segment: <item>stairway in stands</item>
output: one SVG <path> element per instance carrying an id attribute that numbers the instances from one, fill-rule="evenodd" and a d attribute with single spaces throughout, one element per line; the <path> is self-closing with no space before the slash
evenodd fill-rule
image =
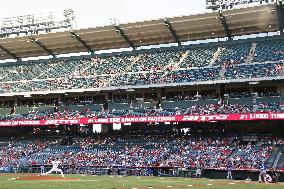
<path id="1" fill-rule="evenodd" d="M 214 66 L 214 64 L 218 58 L 220 53 L 225 49 L 222 47 L 218 47 L 218 48 L 215 53 L 214 53 L 210 63 L 209 64 L 210 67 Z"/>
<path id="2" fill-rule="evenodd" d="M 270 168 L 275 166 L 275 163 L 276 165 L 279 159 L 279 152 L 282 150 L 278 147 L 273 147 L 272 149 L 271 156 L 266 163 L 266 166 Z"/>
<path id="3" fill-rule="evenodd" d="M 141 55 L 137 56 L 131 64 L 125 69 L 124 74 L 126 74 L 132 72 L 132 69 L 134 65 L 138 62 L 139 62 L 140 59 L 141 61 Z"/>
<path id="4" fill-rule="evenodd" d="M 177 62 L 173 65 L 175 69 L 181 68 L 180 67 L 180 66 L 189 55 L 190 54 L 190 50 L 187 50 L 182 56 L 178 62 Z"/>
<path id="5" fill-rule="evenodd" d="M 246 64 L 247 62 L 248 64 L 253 62 L 254 56 L 256 51 L 257 43 L 252 43 L 252 45 L 246 60 Z"/>
<path id="6" fill-rule="evenodd" d="M 284 151 L 283 146 L 281 146 L 278 155 L 277 153 L 277 157 L 275 161 L 274 160 L 273 168 L 278 169 L 282 169 L 284 166 L 284 153 L 283 153 Z"/>
<path id="7" fill-rule="evenodd" d="M 187 50 L 185 53 L 184 52 L 178 62 L 174 62 L 170 63 L 167 65 L 168 67 L 172 66 L 173 68 L 173 70 L 178 70 L 180 68 L 180 64 L 182 64 L 185 59 L 189 56 L 190 52 L 190 50 Z M 163 75 L 160 77 L 160 81 L 161 80 L 170 72 L 166 70 L 167 69 L 163 69 L 165 70 Z"/>

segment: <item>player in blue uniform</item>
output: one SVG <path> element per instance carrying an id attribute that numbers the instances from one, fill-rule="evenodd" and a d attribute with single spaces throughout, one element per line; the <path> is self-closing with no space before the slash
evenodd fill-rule
<path id="1" fill-rule="evenodd" d="M 232 162 L 229 162 L 227 166 L 227 179 L 233 179 L 232 176 L 233 165 Z"/>
<path id="2" fill-rule="evenodd" d="M 45 164 L 44 160 L 42 160 L 40 167 L 40 173 L 43 174 L 44 174 L 45 170 L 45 166 L 44 168 Z"/>
<path id="3" fill-rule="evenodd" d="M 259 174 L 259 178 L 258 182 L 265 182 L 266 178 L 266 167 L 263 161 L 261 165 L 260 163 L 259 169 L 260 173 Z"/>

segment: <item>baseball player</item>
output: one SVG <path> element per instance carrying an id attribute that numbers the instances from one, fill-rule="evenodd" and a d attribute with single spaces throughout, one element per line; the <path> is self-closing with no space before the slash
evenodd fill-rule
<path id="1" fill-rule="evenodd" d="M 52 169 L 45 173 L 41 174 L 42 175 L 47 175 L 53 172 L 60 172 L 62 177 L 64 178 L 64 175 L 62 170 L 57 167 L 61 164 L 61 163 L 62 162 L 57 159 L 51 162 L 52 166 Z"/>
<path id="2" fill-rule="evenodd" d="M 227 166 L 227 179 L 231 179 L 232 180 L 233 179 L 232 176 L 233 165 L 232 162 L 229 162 Z"/>
<path id="3" fill-rule="evenodd" d="M 45 171 L 43 170 L 45 169 L 44 166 L 44 161 L 42 161 L 40 166 L 40 170 L 41 174 L 44 174 Z"/>
<path id="4" fill-rule="evenodd" d="M 268 174 L 266 174 L 265 179 L 265 183 L 272 183 L 272 177 Z"/>
<path id="5" fill-rule="evenodd" d="M 263 182 L 264 181 L 265 183 L 266 172 L 266 168 L 264 162 L 260 165 L 259 169 L 260 173 L 259 174 L 259 178 L 258 182 Z"/>

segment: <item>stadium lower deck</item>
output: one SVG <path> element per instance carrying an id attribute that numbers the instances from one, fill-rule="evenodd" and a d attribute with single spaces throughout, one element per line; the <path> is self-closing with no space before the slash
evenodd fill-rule
<path id="1" fill-rule="evenodd" d="M 280 182 L 283 178 L 284 159 L 283 155 L 284 143 L 281 133 L 283 132 L 282 123 L 274 121 L 258 123 L 253 122 L 248 125 L 239 122 L 234 124 L 208 123 L 199 123 L 171 125 L 149 125 L 141 124 L 122 127 L 120 131 L 113 130 L 109 127 L 109 131 L 104 134 L 82 134 L 77 130 L 59 126 L 47 126 L 36 129 L 32 127 L 26 127 L 21 129 L 17 127 L 12 130 L 6 127 L 5 131 L 18 137 L 2 137 L 0 144 L 0 166 L 8 167 L 15 172 L 39 173 L 41 165 L 45 165 L 45 170 L 51 169 L 51 161 L 58 157 L 63 163 L 61 167 L 66 174 L 91 175 L 149 176 L 170 177 L 197 177 L 197 168 L 202 170 L 202 177 L 225 179 L 227 175 L 228 164 L 233 163 L 233 179 L 244 180 L 249 177 L 252 181 L 258 181 L 259 165 L 265 163 L 269 175 L 273 169 L 280 174 Z M 60 137 L 59 133 L 66 133 Z"/>

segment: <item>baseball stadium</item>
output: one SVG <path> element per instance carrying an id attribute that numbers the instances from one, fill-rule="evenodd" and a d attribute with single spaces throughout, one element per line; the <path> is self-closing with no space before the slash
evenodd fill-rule
<path id="1" fill-rule="evenodd" d="M 110 18 L 110 23 L 103 26 L 77 27 L 76 8 L 52 11 L 41 13 L 19 15 L 7 16 L 0 19 L 0 189 L 139 189 L 228 188 L 245 189 L 284 188 L 284 0 L 204 0 L 203 11 L 164 17 L 135 21 L 121 22 L 114 18 Z M 200 1 L 190 1 L 176 0 L 176 6 L 183 6 L 182 2 L 190 6 Z M 103 14 L 110 14 L 107 10 Z"/>

